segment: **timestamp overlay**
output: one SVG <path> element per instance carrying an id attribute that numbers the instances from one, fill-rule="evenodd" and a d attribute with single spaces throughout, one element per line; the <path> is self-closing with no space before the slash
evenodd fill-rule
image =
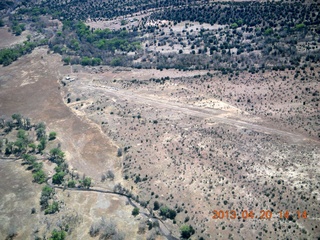
<path id="1" fill-rule="evenodd" d="M 305 210 L 298 210 L 294 211 L 284 210 L 275 211 L 267 210 L 243 210 L 239 211 L 233 210 L 213 210 L 212 213 L 212 219 L 222 219 L 226 220 L 243 219 L 255 219 L 268 220 L 278 218 L 284 220 L 289 220 L 291 221 L 299 219 L 308 219 L 309 215 L 309 213 Z"/>

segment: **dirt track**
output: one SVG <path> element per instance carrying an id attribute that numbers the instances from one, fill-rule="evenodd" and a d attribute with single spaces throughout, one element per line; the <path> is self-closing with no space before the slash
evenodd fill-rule
<path id="1" fill-rule="evenodd" d="M 125 99 L 131 102 L 149 104 L 153 106 L 157 109 L 171 109 L 171 110 L 195 117 L 206 118 L 208 123 L 213 122 L 226 124 L 239 127 L 240 128 L 245 128 L 259 132 L 278 135 L 289 139 L 294 142 L 300 142 L 308 140 L 313 140 L 301 135 L 268 127 L 250 122 L 250 116 L 234 115 L 234 118 L 224 116 L 230 112 L 211 108 L 207 108 L 170 101 L 154 96 L 141 95 L 133 92 L 115 88 L 111 87 L 101 86 L 91 84 L 88 86 L 83 86 L 83 88 L 88 89 L 89 86 L 91 90 L 98 89 L 103 89 L 104 93 L 105 91 L 109 97 L 114 97 L 119 99 L 126 100 Z"/>

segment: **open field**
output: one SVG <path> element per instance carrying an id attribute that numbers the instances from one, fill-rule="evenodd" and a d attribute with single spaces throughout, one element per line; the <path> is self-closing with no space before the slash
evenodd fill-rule
<path id="1" fill-rule="evenodd" d="M 100 180 L 100 175 L 102 172 L 119 165 L 116 155 L 116 146 L 100 133 L 101 131 L 99 127 L 92 123 L 84 115 L 81 119 L 74 115 L 70 109 L 66 107 L 61 98 L 58 81 L 59 77 L 70 73 L 70 68 L 61 66 L 60 57 L 56 55 L 48 56 L 45 49 L 38 49 L 31 55 L 16 63 L 9 67 L 0 69 L 2 73 L 1 80 L 0 100 L 1 114 L 9 117 L 14 113 L 18 112 L 29 117 L 34 121 L 38 122 L 42 121 L 46 123 L 48 128 L 57 132 L 62 145 L 68 156 L 71 168 L 76 170 L 80 168 L 82 173 L 92 176 L 95 180 Z"/>
<path id="2" fill-rule="evenodd" d="M 1 112 L 2 117 L 8 117 L 17 112 L 29 117 L 34 121 L 44 121 L 50 130 L 55 130 L 58 134 L 58 141 L 67 154 L 68 163 L 73 173 L 84 174 L 91 177 L 94 181 L 94 185 L 104 189 L 112 189 L 115 183 L 121 180 L 120 159 L 116 157 L 116 148 L 112 141 L 107 138 L 96 125 L 84 116 L 78 117 L 63 103 L 60 93 L 58 84 L 59 74 L 69 74 L 69 68 L 61 66 L 59 55 L 47 55 L 46 49 L 37 49 L 31 55 L 24 57 L 10 66 L 2 69 L 1 88 L 0 92 Z M 56 190 L 56 198 L 62 202 L 59 213 L 52 216 L 45 216 L 40 210 L 39 202 L 41 189 L 32 182 L 32 174 L 26 171 L 24 166 L 20 165 L 21 161 L 13 162 L 4 158 L 0 161 L 3 180 L 0 188 L 2 193 L 1 208 L 1 223 L 0 235 L 3 239 L 11 233 L 16 233 L 16 239 L 31 239 L 35 236 L 50 236 L 52 229 L 58 229 L 66 224 L 70 227 L 69 239 L 88 239 L 90 226 L 104 217 L 109 221 L 114 222 L 119 230 L 129 228 L 125 231 L 127 238 L 134 235 L 138 239 L 144 236 L 144 233 L 138 233 L 139 224 L 145 224 L 147 218 L 140 216 L 135 218 L 131 215 L 132 207 L 127 201 L 125 197 L 92 192 L 73 192 Z M 109 169 L 115 173 L 114 181 L 100 184 L 101 173 L 105 172 Z M 46 164 L 46 168 L 50 177 L 53 169 Z M 36 208 L 36 214 L 31 214 L 31 208 Z M 49 144 L 49 148 L 55 147 L 56 142 Z M 146 235 L 153 233 L 149 231 Z"/>
<path id="3" fill-rule="evenodd" d="M 8 28 L 6 27 L 2 27 L 4 28 L 0 28 L 0 35 L 1 37 L 0 48 L 4 48 L 14 46 L 12 45 L 20 44 L 27 40 L 27 35 L 30 34 L 28 31 L 24 31 L 22 35 L 18 36 L 14 36 L 12 33 L 8 32 Z"/>

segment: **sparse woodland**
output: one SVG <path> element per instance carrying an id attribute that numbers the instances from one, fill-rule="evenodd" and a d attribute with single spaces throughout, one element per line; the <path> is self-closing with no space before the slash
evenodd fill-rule
<path id="1" fill-rule="evenodd" d="M 135 1 L 115 2 L 70 1 L 66 3 L 59 1 L 51 1 L 38 4 L 24 2 L 20 4 L 16 13 L 9 16 L 10 21 L 5 23 L 11 26 L 13 32 L 22 24 L 42 33 L 48 41 L 51 50 L 63 55 L 65 64 L 99 65 L 104 64 L 115 66 L 129 66 L 137 68 L 174 68 L 182 70 L 193 69 L 211 69 L 218 70 L 225 74 L 229 73 L 234 74 L 240 71 L 248 71 L 253 73 L 270 69 L 282 71 L 286 69 L 292 70 L 310 66 L 319 61 L 319 51 L 318 47 L 320 39 L 319 17 L 319 6 L 316 2 L 304 3 L 299 1 L 287 2 L 239 2 L 213 3 L 209 4 L 188 2 L 188 5 L 173 1 L 155 2 L 139 2 L 138 5 Z M 107 29 L 101 30 L 87 28 L 83 21 L 89 18 L 93 21 L 98 21 L 104 19 L 114 19 L 120 16 L 124 16 L 133 18 L 138 14 L 147 13 L 151 9 L 151 16 L 142 17 L 136 25 L 124 23 L 122 29 L 116 30 Z M 47 19 L 47 14 L 62 21 L 63 25 L 62 29 L 46 30 L 51 23 Z M 217 28 L 203 27 L 202 24 L 217 25 Z M 193 22 L 199 22 L 201 27 L 192 28 Z M 173 30 L 178 25 L 186 21 L 179 30 Z M 4 64 L 11 63 L 2 56 Z M 128 55 L 129 52 L 135 52 L 135 55 Z M 160 22 L 167 19 L 168 23 Z M 165 48 L 171 50 L 161 51 Z M 13 61 L 18 57 L 12 57 Z"/>

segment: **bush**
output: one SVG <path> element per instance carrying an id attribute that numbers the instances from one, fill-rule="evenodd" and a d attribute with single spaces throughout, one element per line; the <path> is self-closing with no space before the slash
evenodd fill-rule
<path id="1" fill-rule="evenodd" d="M 42 196 L 51 197 L 53 193 L 53 188 L 48 185 L 47 185 L 42 188 L 42 192 L 41 194 Z"/>
<path id="2" fill-rule="evenodd" d="M 91 178 L 87 177 L 83 180 L 83 187 L 89 188 L 91 185 Z"/>
<path id="3" fill-rule="evenodd" d="M 76 184 L 77 183 L 73 180 L 70 180 L 68 183 L 68 187 L 71 188 L 75 188 Z"/>
<path id="4" fill-rule="evenodd" d="M 122 155 L 122 148 L 118 148 L 117 153 L 117 157 L 121 157 Z"/>
<path id="5" fill-rule="evenodd" d="M 101 236 L 100 234 L 100 239 L 110 239 L 112 235 L 112 240 L 115 234 L 116 236 L 117 231 L 116 230 L 116 224 L 112 221 L 106 221 L 103 217 L 101 220 L 100 226 L 100 230 Z"/>
<path id="6" fill-rule="evenodd" d="M 180 229 L 181 234 L 181 238 L 185 239 L 189 239 L 191 236 L 192 235 L 196 232 L 195 231 L 191 225 L 187 226 L 189 225 L 183 225 Z"/>
<path id="7" fill-rule="evenodd" d="M 56 132 L 50 132 L 49 135 L 49 141 L 54 140 L 56 137 Z"/>
<path id="8" fill-rule="evenodd" d="M 113 180 L 114 180 L 115 175 L 114 174 L 111 170 L 108 170 L 105 177 L 108 179 Z"/>
<path id="9" fill-rule="evenodd" d="M 37 183 L 41 184 L 45 182 L 47 177 L 46 176 L 46 175 L 43 170 L 40 170 L 38 171 L 33 174 L 34 181 Z"/>
<path id="10" fill-rule="evenodd" d="M 160 215 L 163 216 L 167 216 L 167 214 L 169 210 L 170 209 L 166 206 L 162 206 L 161 208 L 160 206 Z"/>
<path id="11" fill-rule="evenodd" d="M 132 215 L 135 216 L 139 215 L 139 208 L 135 207 L 132 211 Z"/>
<path id="12" fill-rule="evenodd" d="M 154 208 L 152 209 L 157 210 L 160 208 L 160 205 L 158 201 L 155 201 L 154 204 Z"/>
<path id="13" fill-rule="evenodd" d="M 66 237 L 66 232 L 62 230 L 60 231 L 59 231 L 55 229 L 54 229 L 50 238 L 50 240 L 64 240 Z"/>
<path id="14" fill-rule="evenodd" d="M 91 237 L 94 237 L 98 235 L 100 230 L 100 224 L 96 223 L 93 223 L 90 228 L 89 233 Z"/>
<path id="15" fill-rule="evenodd" d="M 63 181 L 63 179 L 65 175 L 65 173 L 61 171 L 62 172 L 58 172 L 55 174 L 54 175 L 52 178 L 52 180 L 53 184 L 57 184 L 60 185 Z"/>
<path id="16" fill-rule="evenodd" d="M 58 202 L 54 202 L 50 205 L 49 205 L 47 209 L 45 210 L 45 214 L 53 214 L 58 211 L 59 211 L 59 207 Z"/>

